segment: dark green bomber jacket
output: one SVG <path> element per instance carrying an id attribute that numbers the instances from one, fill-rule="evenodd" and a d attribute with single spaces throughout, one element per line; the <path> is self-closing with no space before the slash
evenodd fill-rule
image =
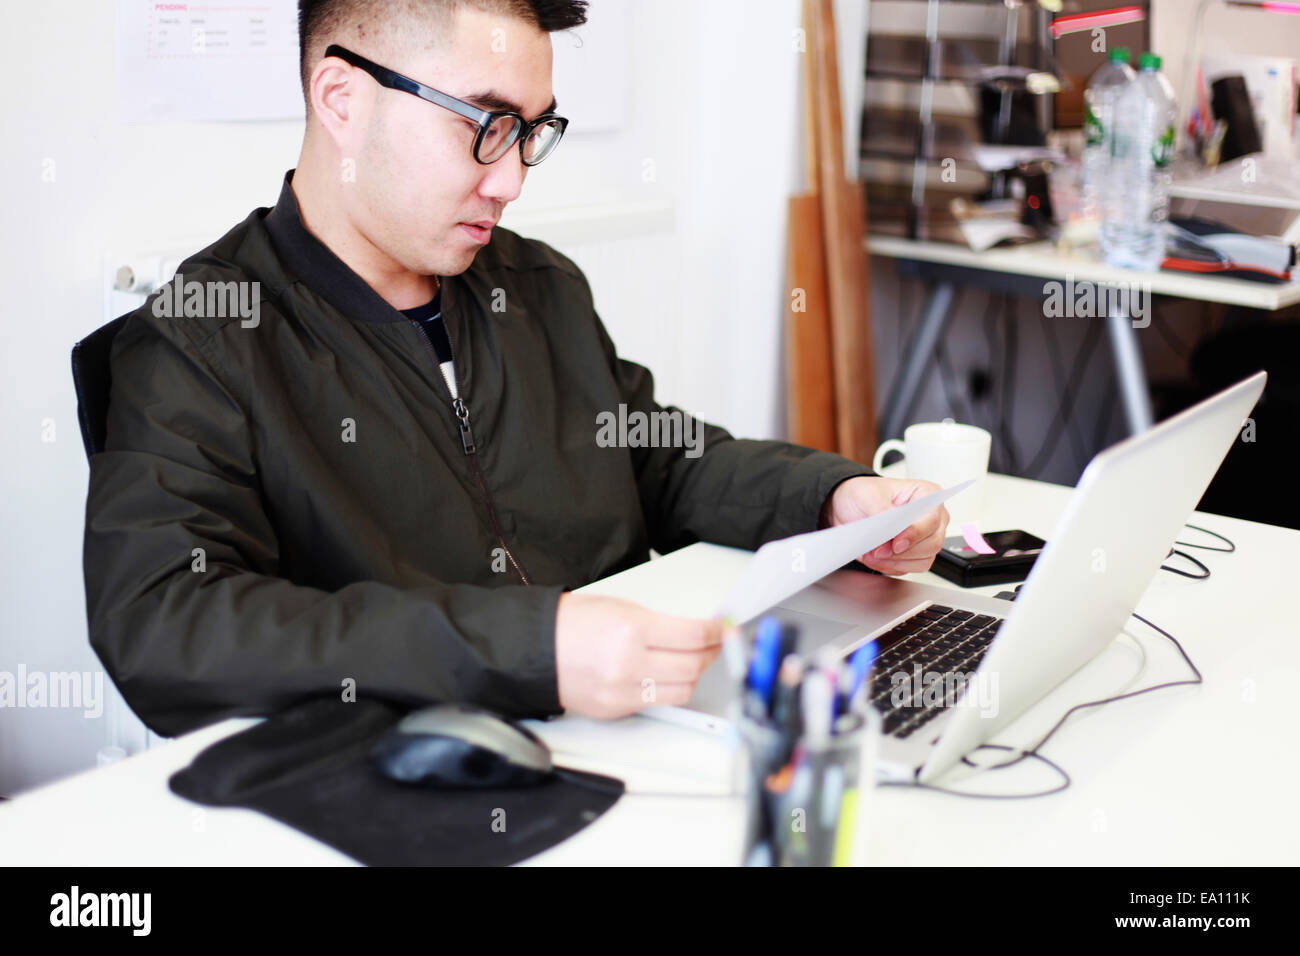
<path id="1" fill-rule="evenodd" d="M 388 304 L 303 226 L 288 172 L 275 208 L 261 208 L 179 268 L 185 282 L 260 282 L 258 324 L 238 315 L 158 318 L 151 299 L 131 314 L 114 341 L 106 446 L 91 461 L 83 548 L 90 642 L 130 706 L 157 734 L 175 735 L 229 716 L 269 714 L 310 695 L 354 692 L 413 706 L 436 701 L 470 701 L 514 716 L 560 713 L 554 657 L 555 614 L 560 594 L 698 540 L 746 548 L 816 527 L 822 504 L 838 482 L 871 470 L 841 457 L 777 441 L 740 440 L 703 422 L 703 453 L 691 458 L 682 447 L 611 447 L 598 440 L 598 414 L 675 411 L 655 405 L 649 370 L 616 356 L 580 269 L 553 248 L 498 227 L 465 273 L 442 279 L 442 305 L 475 451 L 469 454 L 448 390 L 421 330 Z"/>

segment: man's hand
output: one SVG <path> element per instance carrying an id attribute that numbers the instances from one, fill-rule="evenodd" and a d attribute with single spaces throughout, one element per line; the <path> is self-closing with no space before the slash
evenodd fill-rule
<path id="1" fill-rule="evenodd" d="M 936 483 L 917 479 L 896 479 L 872 476 L 860 476 L 840 483 L 822 508 L 822 527 L 831 527 L 874 515 L 887 509 L 905 504 L 916 496 L 923 496 L 941 489 Z M 928 513 L 888 542 L 860 558 L 864 565 L 886 574 L 903 574 L 928 571 L 942 543 L 949 518 L 946 508 L 942 506 Z"/>
<path id="2" fill-rule="evenodd" d="M 603 719 L 618 718 L 652 705 L 686 705 L 702 672 L 719 656 L 723 634 L 722 621 L 674 617 L 657 613 L 631 602 L 609 597 L 564 593 L 559 599 L 556 623 L 555 652 L 559 702 L 567 711 Z"/>

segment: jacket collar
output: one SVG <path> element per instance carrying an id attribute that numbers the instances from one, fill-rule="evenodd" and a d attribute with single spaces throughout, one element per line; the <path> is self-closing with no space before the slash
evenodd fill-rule
<path id="1" fill-rule="evenodd" d="M 277 253 L 287 270 L 350 319 L 371 323 L 407 322 L 407 318 L 388 303 L 323 243 L 306 228 L 291 184 L 294 169 L 285 174 L 279 199 L 264 221 Z M 443 277 L 441 303 L 444 319 L 448 322 L 455 293 L 453 277 Z"/>

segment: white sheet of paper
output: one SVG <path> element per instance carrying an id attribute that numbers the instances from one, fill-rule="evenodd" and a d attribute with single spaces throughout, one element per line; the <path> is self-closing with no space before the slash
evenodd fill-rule
<path id="1" fill-rule="evenodd" d="M 284 0 L 204 0 L 200 3 L 118 0 L 119 115 L 124 123 L 143 123 L 302 120 L 304 109 L 300 84 L 296 4 Z"/>
<path id="2" fill-rule="evenodd" d="M 721 604 L 716 615 L 739 625 L 893 538 L 922 516 L 972 484 L 974 478 L 870 517 L 844 525 L 769 542 L 756 551 L 745 572 Z"/>

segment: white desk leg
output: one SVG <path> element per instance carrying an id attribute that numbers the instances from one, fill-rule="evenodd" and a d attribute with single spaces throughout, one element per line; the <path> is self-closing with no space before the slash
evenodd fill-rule
<path id="1" fill-rule="evenodd" d="M 1131 316 L 1125 311 L 1113 308 L 1107 319 L 1109 337 L 1117 379 L 1120 387 L 1127 424 L 1131 434 L 1138 434 L 1150 428 L 1154 423 L 1148 383 L 1135 330 Z"/>
<path id="2" fill-rule="evenodd" d="M 933 284 L 918 324 L 905 349 L 902 365 L 890 385 L 880 420 L 880 440 L 902 437 L 902 432 L 924 379 L 931 357 L 948 324 L 955 293 L 955 283 L 945 280 Z"/>

